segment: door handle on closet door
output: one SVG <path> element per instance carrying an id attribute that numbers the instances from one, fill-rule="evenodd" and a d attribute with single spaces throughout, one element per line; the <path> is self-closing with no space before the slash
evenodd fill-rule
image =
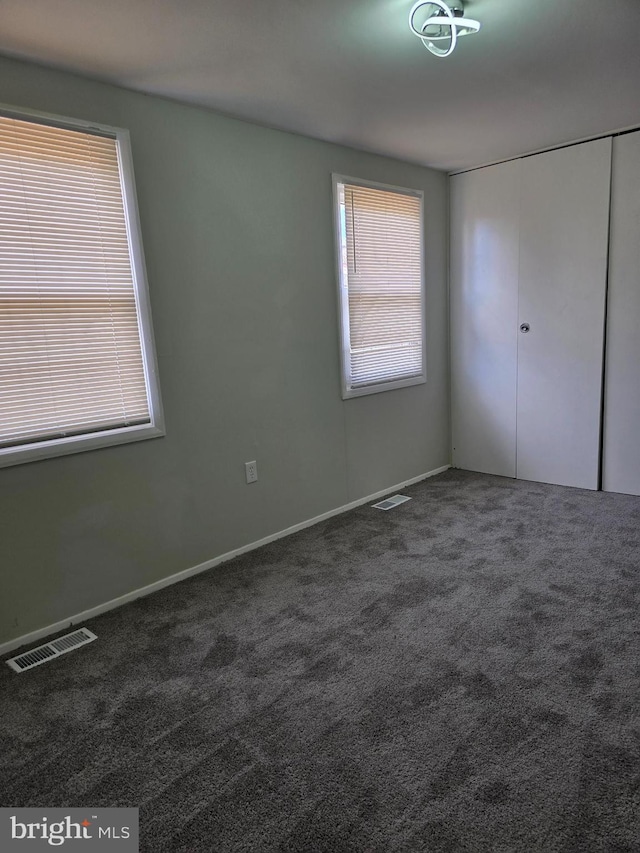
<path id="1" fill-rule="evenodd" d="M 530 325 L 527 323 L 522 323 L 520 326 L 520 331 L 523 333 L 528 333 L 530 330 Z"/>

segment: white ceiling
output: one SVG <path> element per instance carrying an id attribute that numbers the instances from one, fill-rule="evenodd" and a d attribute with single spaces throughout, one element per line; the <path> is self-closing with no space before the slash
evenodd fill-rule
<path id="1" fill-rule="evenodd" d="M 129 88 L 199 104 L 255 122 L 447 170 L 462 169 L 626 127 L 640 125 L 640 0 L 467 0 L 467 13 L 483 22 L 481 33 L 462 39 L 452 57 L 434 58 L 408 30 L 408 0 L 0 0 L 0 52 L 109 81 Z"/>

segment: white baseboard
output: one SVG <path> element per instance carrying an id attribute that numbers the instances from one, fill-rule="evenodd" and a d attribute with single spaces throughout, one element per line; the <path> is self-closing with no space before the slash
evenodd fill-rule
<path id="1" fill-rule="evenodd" d="M 45 627 L 0 644 L 0 657 L 21 647 L 35 642 L 64 629 L 85 621 L 141 597 L 147 596 L 163 588 L 205 571 L 236 557 L 352 509 L 396 491 L 441 473 L 450 468 L 449 464 L 392 486 L 287 528 L 244 546 L 238 548 L 195 566 L 176 573 L 60 621 Z"/>

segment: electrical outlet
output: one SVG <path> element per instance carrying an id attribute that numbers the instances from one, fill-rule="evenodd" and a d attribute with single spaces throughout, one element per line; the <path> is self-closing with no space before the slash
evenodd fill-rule
<path id="1" fill-rule="evenodd" d="M 248 484 L 256 482 L 258 480 L 257 463 L 256 461 L 245 462 L 246 483 Z"/>

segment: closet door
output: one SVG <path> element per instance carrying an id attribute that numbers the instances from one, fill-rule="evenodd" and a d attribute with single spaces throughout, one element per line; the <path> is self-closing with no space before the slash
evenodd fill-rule
<path id="1" fill-rule="evenodd" d="M 640 132 L 615 138 L 614 142 L 608 312 L 604 425 L 603 490 L 640 495 Z"/>
<path id="2" fill-rule="evenodd" d="M 516 467 L 516 364 L 517 342 L 518 262 L 519 160 L 451 177 L 450 183 L 451 201 L 451 271 L 450 284 L 453 465 L 458 468 L 515 477 Z"/>
<path id="3" fill-rule="evenodd" d="M 522 159 L 520 226 L 519 305 L 517 415 L 517 478 L 595 489 L 599 486 L 599 462 L 610 182 L 611 139 L 602 139 Z"/>

